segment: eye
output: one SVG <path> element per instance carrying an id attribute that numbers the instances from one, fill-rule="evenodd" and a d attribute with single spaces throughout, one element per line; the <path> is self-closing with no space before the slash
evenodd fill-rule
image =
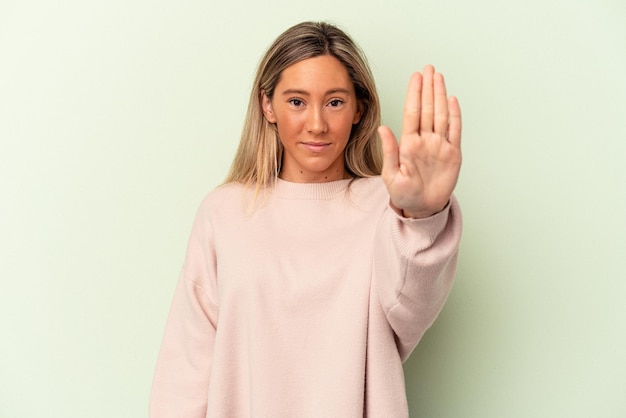
<path id="1" fill-rule="evenodd" d="M 296 107 L 299 107 L 303 105 L 303 101 L 297 98 L 292 98 L 287 101 L 292 105 Z"/>
<path id="2" fill-rule="evenodd" d="M 342 105 L 344 103 L 343 100 L 339 99 L 334 99 L 330 101 L 329 104 L 332 107 L 338 107 Z"/>

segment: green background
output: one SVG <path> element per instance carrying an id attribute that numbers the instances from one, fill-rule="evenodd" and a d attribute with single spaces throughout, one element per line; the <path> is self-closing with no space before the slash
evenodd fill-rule
<path id="1" fill-rule="evenodd" d="M 405 366 L 411 416 L 456 418 L 547 417 L 626 417 L 626 169 L 626 3 L 621 0 L 433 1 L 285 1 L 115 0 L 3 1 L 0 5 L 0 417 L 144 417 L 156 356 L 195 210 L 204 195 L 222 181 L 237 144 L 255 67 L 265 48 L 282 30 L 302 20 L 329 20 L 345 28 L 367 52 L 381 94 L 384 122 L 399 131 L 404 93 L 410 73 L 430 62 L 445 74 L 450 93 L 459 96 L 464 118 L 464 167 L 456 193 L 464 209 L 465 228 L 456 285 L 441 316 Z"/>

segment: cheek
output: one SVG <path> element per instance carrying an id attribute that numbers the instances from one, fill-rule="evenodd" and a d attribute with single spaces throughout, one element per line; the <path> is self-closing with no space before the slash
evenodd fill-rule
<path id="1" fill-rule="evenodd" d="M 282 117 L 278 119 L 276 124 L 279 135 L 282 139 L 287 139 L 291 136 L 298 133 L 302 129 L 303 125 L 302 121 L 298 118 L 291 115 L 288 117 Z"/>
<path id="2" fill-rule="evenodd" d="M 335 122 L 335 128 L 337 133 L 339 133 L 347 139 L 348 139 L 352 130 L 353 126 L 353 119 L 354 119 L 352 115 L 344 115 Z"/>

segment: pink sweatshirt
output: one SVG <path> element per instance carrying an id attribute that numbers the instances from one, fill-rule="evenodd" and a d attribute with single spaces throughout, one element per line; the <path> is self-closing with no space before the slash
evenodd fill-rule
<path id="1" fill-rule="evenodd" d="M 312 184 L 291 183 L 281 180 L 256 210 L 245 210 L 253 192 L 247 192 L 238 184 L 229 184 L 214 190 L 201 204 L 191 234 L 185 262 L 173 300 L 156 369 L 150 403 L 151 418 L 250 417 L 344 418 L 351 417 L 403 417 L 408 415 L 402 364 L 441 311 L 453 283 L 462 221 L 457 201 L 453 198 L 445 210 L 429 218 L 417 220 L 403 218 L 389 207 L 387 191 L 380 177 Z"/>

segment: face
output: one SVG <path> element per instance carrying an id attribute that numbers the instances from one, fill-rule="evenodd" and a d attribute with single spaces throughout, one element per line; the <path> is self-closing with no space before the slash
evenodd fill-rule
<path id="1" fill-rule="evenodd" d="M 263 113 L 269 122 L 276 124 L 280 140 L 284 148 L 280 177 L 288 181 L 297 182 L 324 182 L 348 178 L 344 165 L 344 150 L 349 139 L 352 127 L 360 120 L 361 114 L 354 90 L 354 86 L 344 65 L 333 56 L 325 55 L 301 61 L 283 70 L 271 100 L 262 92 Z"/>

